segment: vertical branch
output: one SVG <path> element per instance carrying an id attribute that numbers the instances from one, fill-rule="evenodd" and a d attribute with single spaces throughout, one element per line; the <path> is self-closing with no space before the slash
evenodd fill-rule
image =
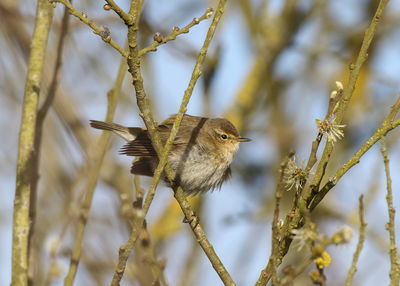
<path id="1" fill-rule="evenodd" d="M 36 262 L 37 256 L 34 238 L 36 212 L 37 194 L 37 187 L 39 179 L 40 156 L 44 121 L 51 106 L 55 98 L 61 73 L 63 53 L 65 40 L 68 32 L 69 16 L 68 10 L 65 6 L 57 47 L 57 51 L 55 65 L 52 74 L 53 76 L 45 99 L 43 104 L 37 113 L 36 128 L 34 143 L 34 151 L 32 161 L 32 186 L 30 208 L 30 212 L 31 228 L 29 242 L 29 262 L 29 278 L 30 284 L 34 282 L 33 279 L 35 275 L 35 271 L 34 267 L 38 267 Z"/>
<path id="2" fill-rule="evenodd" d="M 88 178 L 86 193 L 81 209 L 80 218 L 77 228 L 72 252 L 70 261 L 70 265 L 68 273 L 64 280 L 64 286 L 72 286 L 77 270 L 82 250 L 82 242 L 87 221 L 94 194 L 95 187 L 97 183 L 102 161 L 104 157 L 110 136 L 109 132 L 102 132 L 100 139 L 93 145 L 97 147 L 94 152 L 89 163 L 91 165 L 87 176 Z M 122 57 L 117 76 L 112 89 L 107 93 L 108 99 L 107 113 L 106 116 L 105 121 L 112 121 L 115 111 L 126 69 L 126 61 Z"/>
<path id="3" fill-rule="evenodd" d="M 290 154 L 281 164 L 279 178 L 275 194 L 275 207 L 273 219 L 272 224 L 271 250 L 270 263 L 270 269 L 265 269 L 265 273 L 270 273 L 272 280 L 272 285 L 279 285 L 279 282 L 277 272 L 277 263 L 279 259 L 278 253 L 280 236 L 279 216 L 280 200 L 281 200 L 284 181 L 285 172 L 287 165 L 288 161 L 293 154 Z"/>
<path id="4" fill-rule="evenodd" d="M 30 225 L 30 216 L 29 218 L 31 204 L 30 199 L 33 181 L 33 173 L 31 167 L 34 150 L 35 126 L 36 121 L 39 96 L 41 88 L 41 82 L 46 48 L 52 20 L 53 10 L 47 0 L 38 0 L 36 15 L 36 20 L 31 43 L 31 52 L 29 60 L 27 76 L 25 87 L 22 116 L 20 128 L 17 166 L 16 175 L 16 190 L 14 202 L 13 221 L 12 273 L 12 286 L 27 285 L 28 281 L 28 264 Z"/>
<path id="5" fill-rule="evenodd" d="M 357 269 L 356 266 L 365 241 L 367 223 L 365 222 L 364 211 L 363 195 L 362 194 L 359 198 L 359 218 L 360 222 L 359 233 L 359 237 L 356 249 L 354 254 L 353 255 L 352 263 L 350 268 L 348 272 L 345 284 L 346 286 L 350 286 L 352 283 L 353 278 L 355 273 Z"/>
<path id="6" fill-rule="evenodd" d="M 384 136 L 381 139 L 381 151 L 385 168 L 387 190 L 386 201 L 387 199 L 389 221 L 386 226 L 389 233 L 390 245 L 390 261 L 391 265 L 390 272 L 390 286 L 399 285 L 400 271 L 400 266 L 397 251 L 395 233 L 395 209 L 393 203 L 392 187 L 392 183 L 390 173 L 388 153 L 387 149 L 386 140 Z"/>

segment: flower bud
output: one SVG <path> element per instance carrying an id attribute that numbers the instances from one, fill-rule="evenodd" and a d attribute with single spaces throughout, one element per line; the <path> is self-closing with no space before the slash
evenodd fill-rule
<path id="1" fill-rule="evenodd" d="M 342 82 L 338 81 L 335 82 L 337 90 L 343 90 L 344 87 L 343 86 Z"/>
<path id="2" fill-rule="evenodd" d="M 153 38 L 155 42 L 156 41 L 157 43 L 161 43 L 163 42 L 163 38 L 161 34 L 162 33 L 156 32 Z"/>

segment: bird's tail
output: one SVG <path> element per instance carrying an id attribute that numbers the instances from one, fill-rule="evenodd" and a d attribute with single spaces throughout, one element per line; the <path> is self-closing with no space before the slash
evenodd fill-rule
<path id="1" fill-rule="evenodd" d="M 94 120 L 90 120 L 90 126 L 94 128 L 104 130 L 111 131 L 122 138 L 128 142 L 130 142 L 136 139 L 137 135 L 143 130 L 142 128 L 134 127 L 126 127 L 122 125 L 110 122 L 106 122 Z"/>

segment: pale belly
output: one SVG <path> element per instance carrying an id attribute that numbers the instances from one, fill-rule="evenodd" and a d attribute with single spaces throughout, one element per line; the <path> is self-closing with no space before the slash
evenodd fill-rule
<path id="1" fill-rule="evenodd" d="M 227 177 L 225 174 L 232 160 L 232 156 L 226 160 L 219 158 L 213 158 L 202 152 L 198 152 L 198 150 L 191 150 L 184 162 L 180 156 L 171 156 L 169 162 L 172 167 L 179 177 L 180 178 L 179 183 L 182 186 L 186 193 L 193 194 L 201 192 L 206 192 L 212 189 L 220 187 L 222 183 Z"/>

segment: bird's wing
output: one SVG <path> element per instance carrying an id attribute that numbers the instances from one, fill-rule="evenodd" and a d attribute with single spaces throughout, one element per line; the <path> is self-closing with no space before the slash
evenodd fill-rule
<path id="1" fill-rule="evenodd" d="M 152 177 L 157 164 L 157 160 L 155 158 L 147 157 L 141 157 L 134 161 L 131 168 L 131 173 L 137 175 L 149 176 Z"/>
<path id="2" fill-rule="evenodd" d="M 147 130 L 142 130 L 137 136 L 135 140 L 132 141 L 127 143 L 120 149 L 119 153 L 122 154 L 130 156 L 149 157 L 153 157 L 157 156 L 157 155 L 151 143 Z"/>

